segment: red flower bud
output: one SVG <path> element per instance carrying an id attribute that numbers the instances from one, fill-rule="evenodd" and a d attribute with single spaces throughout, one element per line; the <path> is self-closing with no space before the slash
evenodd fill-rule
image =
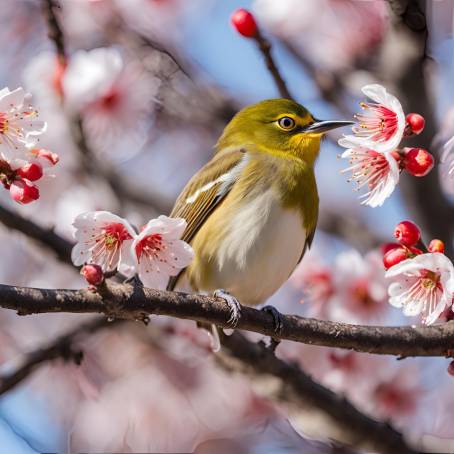
<path id="1" fill-rule="evenodd" d="M 258 30 L 256 22 L 254 17 L 248 10 L 241 8 L 234 11 L 231 17 L 231 23 L 236 30 L 242 35 L 249 38 L 256 36 Z"/>
<path id="2" fill-rule="evenodd" d="M 420 240 L 421 236 L 420 230 L 417 225 L 410 221 L 403 221 L 397 225 L 394 231 L 394 235 L 400 244 L 410 247 L 415 245 Z"/>
<path id="3" fill-rule="evenodd" d="M 431 153 L 421 148 L 404 148 L 404 154 L 405 152 L 403 163 L 405 170 L 409 173 L 414 176 L 421 177 L 427 175 L 432 169 L 434 165 L 434 159 Z"/>
<path id="4" fill-rule="evenodd" d="M 18 175 L 22 178 L 24 178 L 30 181 L 36 181 L 40 179 L 43 175 L 43 170 L 41 165 L 37 163 L 28 163 L 22 167 L 17 170 L 16 173 Z"/>
<path id="5" fill-rule="evenodd" d="M 428 251 L 431 252 L 437 252 L 444 253 L 445 247 L 444 242 L 438 239 L 432 239 L 428 247 Z"/>
<path id="6" fill-rule="evenodd" d="M 451 361 L 448 366 L 447 371 L 451 376 L 454 376 L 454 361 Z"/>
<path id="7" fill-rule="evenodd" d="M 100 285 L 104 280 L 104 274 L 101 267 L 96 264 L 87 264 L 82 267 L 81 272 L 82 276 L 84 277 L 88 284 L 96 286 Z"/>
<path id="8" fill-rule="evenodd" d="M 9 189 L 10 190 L 10 194 L 13 200 L 21 204 L 27 204 L 38 199 L 39 197 L 39 191 L 37 187 L 31 182 L 25 179 L 14 180 Z"/>
<path id="9" fill-rule="evenodd" d="M 383 263 L 386 270 L 406 259 L 408 258 L 408 254 L 407 250 L 401 247 L 397 248 L 395 248 L 390 250 L 384 255 L 383 259 Z"/>
<path id="10" fill-rule="evenodd" d="M 383 256 L 388 252 L 393 249 L 401 247 L 401 245 L 397 243 L 385 243 L 381 245 L 381 251 Z"/>
<path id="11" fill-rule="evenodd" d="M 425 121 L 424 117 L 419 114 L 415 113 L 409 113 L 406 117 L 406 122 L 410 129 L 412 133 L 416 135 L 420 134 L 423 130 L 425 125 Z"/>

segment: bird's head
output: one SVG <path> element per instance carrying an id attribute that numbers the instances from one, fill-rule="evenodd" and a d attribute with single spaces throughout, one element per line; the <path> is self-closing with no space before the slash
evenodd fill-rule
<path id="1" fill-rule="evenodd" d="M 318 155 L 321 139 L 324 133 L 333 129 L 353 124 L 351 121 L 324 121 L 316 120 L 306 108 L 295 102 L 287 99 L 271 99 L 249 106 L 238 112 L 226 127 L 216 146 L 218 150 L 233 147 L 242 147 L 280 156 L 295 156 L 312 165 Z"/>

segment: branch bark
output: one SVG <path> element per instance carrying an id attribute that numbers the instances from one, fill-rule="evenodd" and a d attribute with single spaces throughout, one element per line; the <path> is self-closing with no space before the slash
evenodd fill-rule
<path id="1" fill-rule="evenodd" d="M 0 222 L 4 224 L 7 227 L 21 232 L 46 247 L 52 250 L 60 261 L 71 264 L 71 252 L 73 245 L 71 242 L 60 236 L 50 229 L 44 228 L 18 214 L 14 211 L 0 205 Z"/>
<path id="2" fill-rule="evenodd" d="M 150 314 L 163 315 L 213 324 L 225 328 L 230 328 L 228 321 L 230 317 L 229 308 L 223 299 L 206 296 L 154 290 L 137 285 L 121 284 L 107 281 L 97 292 L 90 289 L 74 290 L 50 290 L 0 285 L 0 307 L 17 311 L 19 315 L 46 313 L 97 313 L 104 314 L 111 319 L 118 318 L 122 319 L 143 320 Z M 451 356 L 454 351 L 454 321 L 440 325 L 413 327 L 409 326 L 395 327 L 365 326 L 325 321 L 291 315 L 283 315 L 283 328 L 281 333 L 277 334 L 274 329 L 274 320 L 272 314 L 242 305 L 242 316 L 236 328 L 284 340 L 289 340 L 314 345 L 338 348 L 350 349 L 360 352 L 395 355 L 400 357 L 421 356 Z"/>
<path id="3" fill-rule="evenodd" d="M 72 330 L 52 341 L 47 345 L 25 354 L 20 363 L 14 370 L 8 373 L 0 375 L 0 395 L 9 391 L 28 377 L 37 369 L 45 363 L 59 359 L 66 361 L 74 361 L 77 365 L 82 361 L 83 353 L 81 350 L 74 348 L 74 344 L 80 336 L 94 333 L 111 325 L 103 318 L 97 318 L 78 326 Z"/>

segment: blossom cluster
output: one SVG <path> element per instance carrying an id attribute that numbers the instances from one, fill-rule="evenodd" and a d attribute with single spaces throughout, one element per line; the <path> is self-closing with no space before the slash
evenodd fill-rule
<path id="1" fill-rule="evenodd" d="M 389 304 L 402 309 L 405 316 L 411 316 L 422 315 L 422 323 L 431 324 L 438 320 L 443 314 L 450 319 L 454 308 L 453 304 L 454 290 L 454 267 L 452 262 L 444 253 L 444 245 L 441 240 L 433 239 L 427 248 L 422 241 L 420 230 L 415 224 L 409 221 L 403 221 L 396 226 L 394 234 L 399 243 L 390 243 L 384 246 L 383 264 L 387 270 L 385 276 L 393 281 L 389 287 L 388 292 L 390 297 Z"/>
<path id="2" fill-rule="evenodd" d="M 31 95 L 27 93 L 21 88 L 10 91 L 7 87 L 0 91 L 0 181 L 9 192 L 13 200 L 23 205 L 39 199 L 39 190 L 37 182 L 42 179 L 47 170 L 58 162 L 58 155 L 48 150 L 37 148 L 38 136 L 46 131 L 46 123 L 38 119 L 38 112 L 31 104 Z"/>
<path id="3" fill-rule="evenodd" d="M 156 219 L 152 219 L 137 233 L 128 221 L 107 211 L 96 211 L 81 214 L 77 216 L 73 224 L 76 230 L 74 235 L 77 242 L 72 251 L 72 262 L 77 266 L 89 264 L 88 268 L 84 267 L 82 273 L 90 284 L 99 284 L 102 280 L 97 270 L 89 267 L 96 264 L 103 273 L 118 271 L 128 277 L 137 274 L 145 286 L 157 289 L 165 289 L 170 276 L 175 276 L 190 263 L 193 257 L 193 251 L 189 244 L 180 239 L 187 225 L 185 220 L 181 218 L 172 218 L 161 215 Z"/>
<path id="4" fill-rule="evenodd" d="M 338 254 L 333 264 L 327 264 L 312 251 L 303 261 L 291 278 L 291 282 L 297 289 L 302 288 L 310 304 L 308 304 L 309 316 L 336 321 L 348 321 L 352 323 L 376 323 L 384 318 L 389 307 L 387 303 L 387 289 L 380 252 L 376 250 L 371 251 L 364 257 L 357 251 L 353 249 Z M 306 303 L 306 297 L 302 302 Z"/>
<path id="5" fill-rule="evenodd" d="M 406 116 L 398 99 L 389 93 L 382 85 L 372 84 L 362 87 L 363 93 L 370 98 L 373 102 L 361 102 L 362 113 L 355 115 L 358 124 L 352 128 L 353 134 L 341 138 L 338 143 L 348 149 L 340 156 L 349 160 L 351 165 L 342 172 L 353 172 L 350 181 L 356 182 L 359 189 L 366 187 L 367 191 L 360 198 L 364 199 L 361 203 L 373 207 L 381 206 L 392 193 L 399 182 L 400 173 L 404 170 L 414 176 L 421 177 L 427 175 L 434 166 L 434 158 L 429 152 L 421 148 L 408 148 L 398 149 L 403 138 L 419 134 L 423 131 L 425 123 L 424 118 L 416 113 L 411 113 Z"/>

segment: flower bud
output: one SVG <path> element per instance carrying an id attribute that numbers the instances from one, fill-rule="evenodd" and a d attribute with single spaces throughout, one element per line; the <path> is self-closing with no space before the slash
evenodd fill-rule
<path id="1" fill-rule="evenodd" d="M 404 153 L 403 166 L 407 172 L 414 176 L 421 177 L 427 175 L 432 169 L 434 165 L 434 159 L 431 153 L 421 148 L 405 148 Z"/>
<path id="2" fill-rule="evenodd" d="M 444 253 L 445 247 L 444 242 L 438 239 L 434 239 L 429 243 L 428 250 L 430 252 L 437 252 Z"/>
<path id="3" fill-rule="evenodd" d="M 451 376 L 454 376 L 454 361 L 451 361 L 448 366 L 447 371 Z"/>
<path id="4" fill-rule="evenodd" d="M 410 221 L 401 221 L 396 227 L 394 231 L 394 235 L 400 244 L 410 247 L 415 245 L 420 240 L 421 236 L 420 230 L 417 225 Z"/>
<path id="5" fill-rule="evenodd" d="M 88 284 L 96 286 L 100 285 L 104 280 L 104 274 L 101 267 L 96 264 L 87 264 L 82 267 L 81 272 L 82 276 L 84 277 Z"/>
<path id="6" fill-rule="evenodd" d="M 39 197 L 39 191 L 37 187 L 31 182 L 25 179 L 18 180 L 14 180 L 9 189 L 10 190 L 10 194 L 13 200 L 21 204 L 27 204 L 38 199 Z"/>
<path id="7" fill-rule="evenodd" d="M 17 175 L 30 181 L 36 181 L 40 179 L 43 175 L 43 170 L 41 165 L 37 163 L 27 163 L 27 164 L 17 170 L 16 173 Z"/>
<path id="8" fill-rule="evenodd" d="M 423 130 L 425 125 L 425 121 L 424 117 L 419 114 L 415 113 L 409 113 L 406 117 L 406 121 L 407 125 L 412 133 L 416 135 L 420 134 Z"/>
<path id="9" fill-rule="evenodd" d="M 383 263 L 386 270 L 406 259 L 408 258 L 407 252 L 408 251 L 401 247 L 397 248 L 395 248 L 390 250 L 384 255 L 383 259 Z"/>
<path id="10" fill-rule="evenodd" d="M 383 256 L 388 252 L 391 250 L 401 247 L 401 245 L 397 243 L 385 243 L 381 245 L 381 251 Z"/>
<path id="11" fill-rule="evenodd" d="M 242 8 L 235 10 L 231 17 L 231 23 L 236 30 L 242 35 L 249 38 L 257 35 L 258 28 L 254 16 L 250 12 L 245 9 Z"/>

